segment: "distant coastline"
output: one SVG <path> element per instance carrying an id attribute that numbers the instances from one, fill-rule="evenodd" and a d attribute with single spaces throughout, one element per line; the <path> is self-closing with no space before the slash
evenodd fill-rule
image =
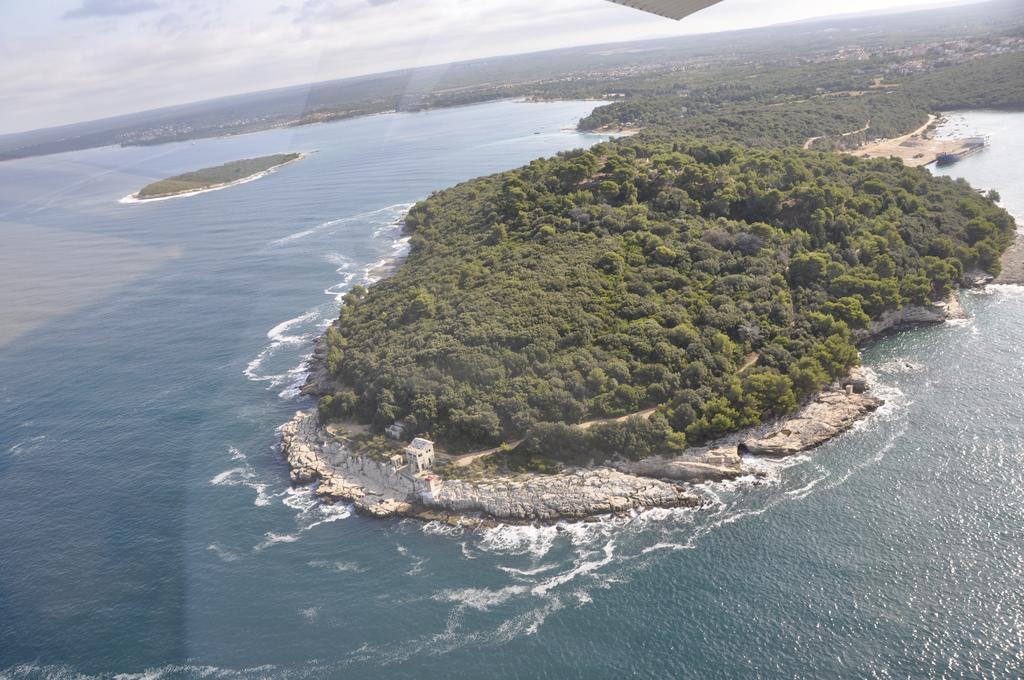
<path id="1" fill-rule="evenodd" d="M 300 152 L 234 161 L 217 166 L 186 173 L 155 182 L 119 200 L 123 204 L 152 202 L 187 197 L 224 189 L 257 180 L 287 165 L 308 157 L 313 152 Z"/>

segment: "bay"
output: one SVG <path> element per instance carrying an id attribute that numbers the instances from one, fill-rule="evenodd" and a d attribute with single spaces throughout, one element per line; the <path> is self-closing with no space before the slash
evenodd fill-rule
<path id="1" fill-rule="evenodd" d="M 315 503 L 309 489 L 291 489 L 274 430 L 309 401 L 296 396 L 303 358 L 349 286 L 374 280 L 380 262 L 403 252 L 399 221 L 406 206 L 447 185 L 601 139 L 567 131 L 594 103 L 499 103 L 420 114 L 388 116 L 152 148 L 108 148 L 0 164 L 0 222 L 45 234 L 54 251 L 33 257 L 38 286 L 57 281 L 69 299 L 47 307 L 0 348 L 0 677 L 493 677 L 498 678 L 1013 677 L 1024 667 L 1024 471 L 1024 289 L 1008 286 L 963 296 L 971 319 L 896 335 L 868 347 L 863 359 L 887 405 L 852 431 L 804 457 L 757 463 L 764 476 L 700 488 L 712 503 L 705 510 L 657 510 L 593 523 L 464 531 L 409 520 L 381 522 Z M 993 147 L 943 171 L 999 192 L 1011 213 L 1024 214 L 1018 155 L 1004 150 L 1024 143 L 1022 113 L 964 112 L 950 124 L 990 134 Z M 293 150 L 318 153 L 255 182 L 192 197 L 132 206 L 117 201 L 153 179 L 229 160 Z"/>

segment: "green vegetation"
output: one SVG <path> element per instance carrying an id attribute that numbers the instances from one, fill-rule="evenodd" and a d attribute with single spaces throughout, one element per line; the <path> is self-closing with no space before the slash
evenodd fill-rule
<path id="1" fill-rule="evenodd" d="M 891 160 L 868 161 L 811 151 L 758 148 L 666 136 L 625 140 L 559 156 L 440 192 L 413 208 L 406 223 L 413 239 L 410 257 L 393 277 L 368 290 L 357 287 L 347 296 L 339 326 L 327 334 L 329 368 L 348 389 L 323 397 L 320 411 L 328 418 L 355 417 L 381 428 L 400 417 L 456 452 L 525 438 L 510 460 L 512 469 L 550 469 L 550 459 L 565 462 L 669 452 L 787 412 L 856 363 L 855 332 L 886 311 L 942 298 L 973 269 L 994 270 L 1015 229 L 1012 218 L 970 187 Z M 654 406 L 654 415 L 582 429 L 567 426 L 589 419 L 630 414 Z M 752 351 L 759 356 L 755 366 L 739 371 Z"/>
<path id="2" fill-rule="evenodd" d="M 583 130 L 641 126 L 657 136 L 692 136 L 759 146 L 801 146 L 810 137 L 820 138 L 815 144 L 816 149 L 849 149 L 872 139 L 897 137 L 921 126 L 927 119 L 928 112 L 965 108 L 1024 108 L 1024 85 L 1016 74 L 1024 70 L 1024 52 L 981 58 L 892 83 L 892 89 L 871 88 L 876 78 L 883 78 L 884 69 L 847 69 L 848 78 L 839 80 L 830 68 L 800 64 L 780 65 L 769 79 L 759 77 L 751 82 L 736 81 L 674 90 L 665 83 L 640 81 L 650 93 L 599 108 L 579 124 Z"/>
<path id="3" fill-rule="evenodd" d="M 410 257 L 394 276 L 369 290 L 358 287 L 347 296 L 338 327 L 327 331 L 326 366 L 344 388 L 321 398 L 323 418 L 357 418 L 379 430 L 399 418 L 456 452 L 523 440 L 493 460 L 442 472 L 453 475 L 486 474 L 490 468 L 551 472 L 559 465 L 673 452 L 792 411 L 859 361 L 855 344 L 885 312 L 942 299 L 979 269 L 995 273 L 1015 231 L 1012 218 L 965 183 L 942 179 L 894 160 L 865 160 L 822 153 L 913 131 L 934 111 L 964 106 L 1021 107 L 1024 103 L 1020 74 L 1024 64 L 1020 8 L 1007 2 L 1002 24 L 919 25 L 925 14 L 908 16 L 904 37 L 880 30 L 859 31 L 853 45 L 798 29 L 799 41 L 767 43 L 753 34 L 731 34 L 731 47 L 683 54 L 671 42 L 651 43 L 651 53 L 624 67 L 530 84 L 533 97 L 613 96 L 615 103 L 594 110 L 580 128 L 643 127 L 642 135 L 551 158 L 440 192 L 414 207 L 406 221 L 413 242 Z M 800 149 L 814 137 L 813 152 Z"/>
<path id="4" fill-rule="evenodd" d="M 152 183 L 140 190 L 135 196 L 140 199 L 148 199 L 164 197 L 206 189 L 238 181 L 266 171 L 272 168 L 296 160 L 302 156 L 298 153 L 288 153 L 235 161 L 218 166 L 186 173 Z"/>

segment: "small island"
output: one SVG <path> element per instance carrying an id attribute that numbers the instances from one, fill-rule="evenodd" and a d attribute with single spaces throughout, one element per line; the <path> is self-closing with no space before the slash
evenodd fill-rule
<path id="1" fill-rule="evenodd" d="M 256 179 L 277 168 L 300 159 L 306 155 L 301 153 L 288 153 L 271 155 L 257 158 L 232 161 L 218 166 L 206 168 L 182 174 L 151 183 L 128 198 L 134 201 L 141 201 L 162 199 L 220 189 Z"/>

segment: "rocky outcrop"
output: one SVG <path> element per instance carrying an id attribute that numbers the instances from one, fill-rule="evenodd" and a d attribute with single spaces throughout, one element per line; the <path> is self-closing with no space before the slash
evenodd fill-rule
<path id="1" fill-rule="evenodd" d="M 896 331 L 919 326 L 937 324 L 948 320 L 966 318 L 966 313 L 960 302 L 959 291 L 953 291 L 945 301 L 935 303 L 926 306 L 914 305 L 907 305 L 899 309 L 886 311 L 877 319 L 873 320 L 868 328 L 855 331 L 854 335 L 858 341 L 862 342 Z"/>
<path id="2" fill-rule="evenodd" d="M 320 426 L 315 412 L 299 412 L 280 429 L 282 451 L 290 467 L 292 482 L 299 484 L 318 483 L 316 494 L 330 501 L 353 501 L 357 510 L 375 517 L 402 515 L 453 520 L 468 516 L 507 521 L 556 521 L 654 507 L 692 507 L 701 504 L 698 497 L 676 483 L 629 474 L 606 467 L 580 470 L 550 475 L 533 474 L 491 478 L 479 481 L 453 480 L 445 482 L 436 494 L 418 495 L 412 481 L 386 464 L 355 455 Z"/>
<path id="3" fill-rule="evenodd" d="M 316 337 L 312 354 L 307 362 L 308 374 L 307 378 L 300 390 L 301 394 L 318 397 L 336 392 L 341 387 L 327 369 L 326 352 L 326 333 Z M 337 325 L 339 321 L 335 321 L 333 325 Z"/>
<path id="4" fill-rule="evenodd" d="M 719 481 L 736 478 L 746 473 L 736 446 L 707 449 L 698 449 L 688 450 L 684 455 L 676 457 L 653 456 L 636 461 L 622 461 L 614 464 L 615 468 L 623 472 L 640 476 L 691 482 Z"/>
<path id="5" fill-rule="evenodd" d="M 1024 234 L 1018 233 L 1015 241 L 1003 254 L 1000 259 L 1001 265 L 1001 269 L 1000 273 L 993 281 L 993 283 L 1000 284 L 1007 284 L 1024 285 Z"/>
<path id="6" fill-rule="evenodd" d="M 590 516 L 654 507 L 694 507 L 700 504 L 699 498 L 682 487 L 672 483 L 628 474 L 604 467 L 549 475 L 528 475 L 521 478 L 494 478 L 481 481 L 454 480 L 446 482 L 429 507 L 461 514 L 478 514 L 497 519 L 519 521 L 555 521 L 561 519 L 580 519 Z"/>
<path id="7" fill-rule="evenodd" d="M 772 433 L 761 438 L 750 438 L 741 442 L 738 447 L 740 453 L 770 456 L 787 456 L 813 448 L 849 429 L 858 420 L 882 405 L 883 401 L 869 395 L 830 390 L 822 393 Z"/>
<path id="8" fill-rule="evenodd" d="M 280 429 L 282 451 L 289 465 L 291 481 L 297 484 L 318 483 L 317 494 L 330 500 L 361 501 L 368 503 L 389 499 L 404 502 L 415 496 L 415 487 L 411 479 L 400 473 L 385 462 L 379 462 L 363 456 L 353 455 L 343 442 L 336 439 L 321 427 L 315 411 L 296 413 L 295 417 Z"/>
<path id="9" fill-rule="evenodd" d="M 331 501 L 351 501 L 361 513 L 376 517 L 402 515 L 460 523 L 485 520 L 547 522 L 658 507 L 696 507 L 701 498 L 677 482 L 704 482 L 731 479 L 751 472 L 744 466 L 741 454 L 785 456 L 809 449 L 840 433 L 882 404 L 882 400 L 851 390 L 826 390 L 793 417 L 775 426 L 763 426 L 756 431 L 764 436 L 738 433 L 716 443 L 716 448 L 694 448 L 677 457 L 652 457 L 637 461 L 620 460 L 607 467 L 584 468 L 550 475 L 530 474 L 474 480 L 447 480 L 434 495 L 418 493 L 411 479 L 384 463 L 350 453 L 346 446 L 321 427 L 315 412 L 300 412 L 280 430 L 283 452 L 289 464 L 294 484 L 317 483 L 317 495 Z M 857 372 L 851 373 L 851 386 L 864 383 Z"/>

